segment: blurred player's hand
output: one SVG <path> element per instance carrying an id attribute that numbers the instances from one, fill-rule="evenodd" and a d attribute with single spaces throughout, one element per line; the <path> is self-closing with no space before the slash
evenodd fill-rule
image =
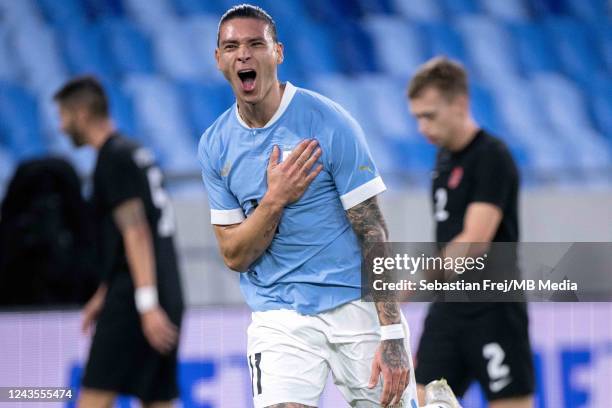
<path id="1" fill-rule="evenodd" d="M 97 319 L 98 316 L 103 307 L 107 289 L 106 285 L 101 284 L 95 293 L 87 303 L 84 308 L 83 312 L 82 325 L 81 329 L 84 334 L 88 334 L 91 327 Z"/>
<path id="2" fill-rule="evenodd" d="M 319 174 L 323 167 L 321 164 L 311 171 L 312 168 L 321 154 L 321 149 L 317 148 L 318 142 L 315 140 L 307 140 L 302 141 L 282 163 L 279 163 L 280 154 L 280 150 L 278 146 L 274 146 L 268 165 L 267 174 L 268 190 L 266 194 L 271 199 L 279 203 L 283 206 L 293 203 L 299 199 L 313 180 Z"/>
<path id="3" fill-rule="evenodd" d="M 176 345 L 178 337 L 178 329 L 169 319 L 166 314 L 165 311 L 158 306 L 142 314 L 141 315 L 141 321 L 144 334 L 150 345 L 161 354 L 166 354 L 173 350 Z"/>
<path id="4" fill-rule="evenodd" d="M 368 388 L 373 389 L 378 383 L 380 374 L 382 373 L 383 381 L 383 389 L 381 395 L 381 407 L 387 407 L 399 403 L 408 384 L 409 378 L 409 367 L 408 356 L 405 348 L 403 339 L 382 340 L 372 362 L 372 371 L 369 383 Z"/>

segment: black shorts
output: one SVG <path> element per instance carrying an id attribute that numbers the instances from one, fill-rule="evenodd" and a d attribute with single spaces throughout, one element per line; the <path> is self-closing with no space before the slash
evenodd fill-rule
<path id="1" fill-rule="evenodd" d="M 144 402 L 169 401 L 177 398 L 179 394 L 177 379 L 177 348 L 167 355 L 160 354 L 150 346 L 142 331 L 139 315 L 135 308 L 133 286 L 130 276 L 126 273 L 115 276 L 109 287 L 104 307 L 98 319 L 82 383 L 84 387 L 134 396 Z M 162 304 L 172 322 L 180 328 L 182 309 L 182 299 L 177 307 L 166 307 Z"/>
<path id="2" fill-rule="evenodd" d="M 494 400 L 531 395 L 534 390 L 534 370 L 528 332 L 528 319 L 526 305 L 522 303 L 498 303 L 482 305 L 478 308 L 472 308 L 476 305 L 455 303 L 433 303 L 430 308 L 417 352 L 416 363 L 416 382 L 424 385 L 436 379 L 445 378 L 458 397 L 463 395 L 473 380 L 478 380 L 488 400 Z"/>

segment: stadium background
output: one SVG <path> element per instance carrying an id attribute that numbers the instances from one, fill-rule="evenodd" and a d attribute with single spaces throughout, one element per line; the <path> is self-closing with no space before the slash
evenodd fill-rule
<path id="1" fill-rule="evenodd" d="M 523 241 L 612 241 L 612 2 L 604 0 L 268 0 L 251 2 L 265 8 L 277 21 L 280 40 L 285 44 L 285 60 L 280 70 L 281 79 L 319 91 L 344 105 L 365 128 L 371 150 L 389 187 L 382 202 L 394 241 L 427 241 L 432 239 L 428 193 L 428 173 L 435 151 L 419 136 L 408 114 L 403 92 L 413 69 L 433 55 L 444 54 L 462 61 L 470 72 L 473 113 L 479 122 L 507 141 L 522 171 L 521 224 Z M 60 133 L 51 95 L 65 80 L 76 74 L 92 73 L 101 78 L 110 94 L 114 118 L 122 130 L 154 149 L 166 175 L 176 209 L 183 282 L 189 307 L 181 357 L 183 406 L 216 407 L 250 407 L 249 377 L 243 357 L 249 314 L 242 301 L 235 274 L 225 270 L 218 256 L 196 158 L 196 146 L 200 133 L 233 102 L 230 88 L 216 70 L 213 57 L 218 18 L 235 1 L 223 0 L 0 0 L 0 198 L 17 165 L 24 160 L 51 154 L 69 158 L 83 178 L 86 193 L 95 157 L 91 150 L 74 150 Z M 538 377 L 538 407 L 609 407 L 612 366 L 612 306 L 608 304 L 531 304 L 532 332 Z M 78 310 L 0 312 L 0 386 L 65 386 L 75 383 L 89 341 L 78 332 Z M 418 338 L 424 305 L 406 305 L 404 309 L 413 327 L 413 344 Z M 334 390 L 324 395 L 321 408 L 342 406 Z M 482 407 L 478 393 L 471 392 L 465 407 Z"/>

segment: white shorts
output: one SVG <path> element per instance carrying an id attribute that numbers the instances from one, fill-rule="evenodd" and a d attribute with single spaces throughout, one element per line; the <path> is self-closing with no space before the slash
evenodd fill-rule
<path id="1" fill-rule="evenodd" d="M 382 390 L 382 377 L 374 390 L 367 387 L 371 373 L 371 363 L 380 342 L 380 327 L 374 303 L 358 300 L 316 315 L 302 315 L 292 310 L 277 310 L 252 313 L 252 322 L 248 329 L 248 361 L 252 382 L 252 388 L 255 408 L 261 408 L 285 402 L 301 403 L 310 406 L 317 406 L 330 370 L 335 384 L 351 407 L 380 407 L 380 397 Z M 402 315 L 406 335 L 405 342 L 410 367 L 409 384 L 404 394 L 402 407 L 411 408 L 416 407 L 416 384 L 410 347 L 408 325 Z"/>

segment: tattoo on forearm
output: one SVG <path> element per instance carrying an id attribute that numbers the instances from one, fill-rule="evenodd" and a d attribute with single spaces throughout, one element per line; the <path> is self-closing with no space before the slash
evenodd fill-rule
<path id="1" fill-rule="evenodd" d="M 363 261 L 366 262 L 378 256 L 385 256 L 388 251 L 387 245 L 379 245 L 385 243 L 388 235 L 387 228 L 377 202 L 376 197 L 373 197 L 355 206 L 347 211 L 347 216 L 360 243 Z"/>
<path id="2" fill-rule="evenodd" d="M 387 365 L 390 368 L 399 368 L 408 367 L 408 357 L 403 343 L 403 339 L 394 339 L 390 340 L 385 340 L 381 342 L 382 348 L 382 355 L 381 355 L 383 363 Z"/>
<path id="3" fill-rule="evenodd" d="M 139 225 L 147 222 L 144 206 L 140 199 L 132 199 L 122 204 L 114 210 L 113 215 L 114 220 L 119 230 L 123 231 L 130 226 Z"/>
<path id="4" fill-rule="evenodd" d="M 386 240 L 388 233 L 384 219 L 378 205 L 376 197 L 373 197 L 353 207 L 347 211 L 347 215 L 360 241 L 369 241 L 382 242 Z"/>
<path id="5" fill-rule="evenodd" d="M 372 259 L 376 257 L 386 257 L 390 251 L 386 242 L 388 235 L 388 231 L 383 217 L 377 202 L 376 197 L 373 197 L 348 210 L 347 215 L 358 238 L 361 246 L 363 262 L 369 264 Z M 377 302 L 376 306 L 380 322 L 383 325 L 400 323 L 400 309 L 398 303 L 391 301 L 385 301 L 383 302 Z M 385 279 L 389 276 L 378 276 L 377 279 Z"/>
<path id="6" fill-rule="evenodd" d="M 397 324 L 401 322 L 401 318 L 399 304 L 396 302 L 376 302 L 376 308 L 381 325 Z"/>

